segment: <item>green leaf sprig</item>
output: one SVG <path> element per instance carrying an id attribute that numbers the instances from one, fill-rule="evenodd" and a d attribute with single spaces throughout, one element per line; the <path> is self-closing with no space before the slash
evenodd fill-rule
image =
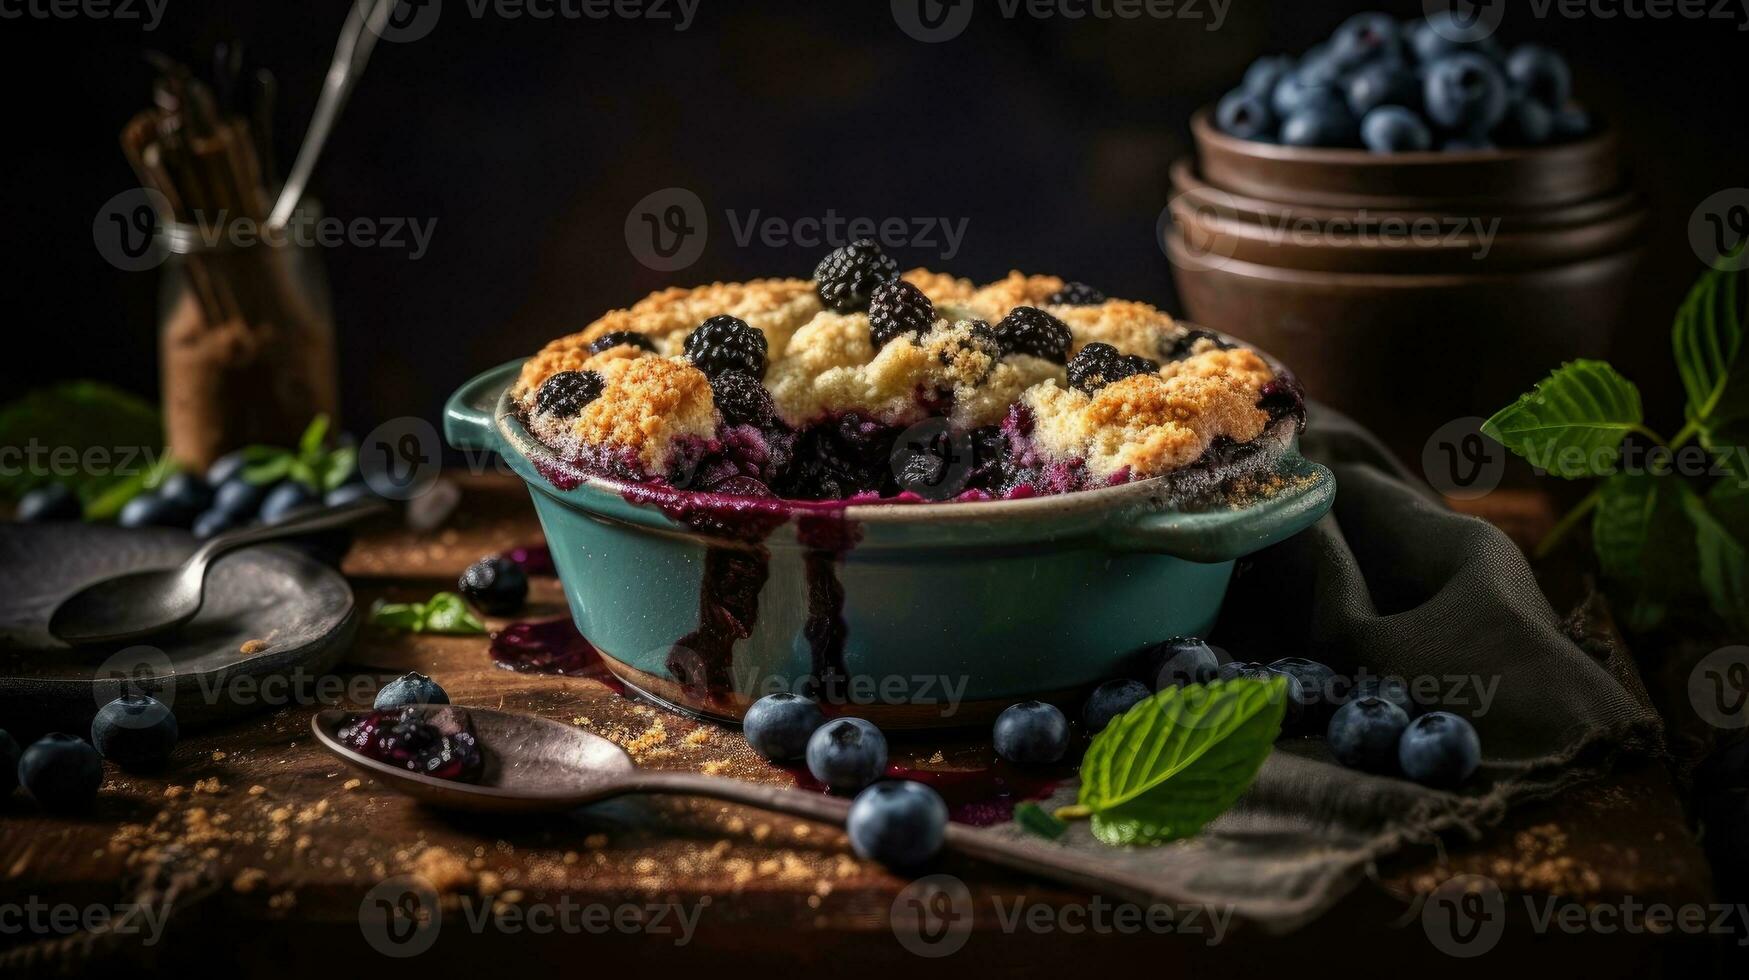
<path id="1" fill-rule="evenodd" d="M 397 603 L 378 602 L 372 606 L 370 620 L 372 625 L 383 629 L 408 632 L 453 635 L 478 635 L 486 632 L 486 626 L 471 609 L 463 597 L 453 592 L 438 592 L 425 602 Z"/>
<path id="2" fill-rule="evenodd" d="M 245 480 L 258 485 L 270 484 L 286 478 L 299 483 L 320 494 L 341 486 L 352 476 L 357 464 L 357 450 L 355 446 L 343 445 L 330 448 L 328 444 L 330 421 L 327 415 L 321 414 L 315 417 L 300 437 L 298 446 L 294 449 L 255 445 L 244 448 L 245 466 L 242 473 Z"/>
<path id="3" fill-rule="evenodd" d="M 1266 681 L 1239 678 L 1180 688 L 1170 687 L 1137 704 L 1096 736 L 1083 759 L 1078 805 L 1057 811 L 1058 818 L 1090 818 L 1094 836 L 1110 846 L 1151 845 L 1191 836 L 1228 809 L 1252 783 L 1280 733 L 1286 706 L 1286 680 L 1279 677 Z"/>
<path id="4" fill-rule="evenodd" d="M 1749 321 L 1749 269 L 1739 268 L 1742 246 L 1700 278 L 1677 313 L 1672 328 L 1674 359 L 1686 395 L 1685 426 L 1668 441 L 1646 426 L 1638 387 L 1605 362 L 1581 359 L 1562 366 L 1530 391 L 1486 421 L 1482 431 L 1545 472 L 1566 479 L 1597 478 L 1603 481 L 1561 520 L 1536 550 L 1545 557 L 1567 534 L 1590 517 L 1593 548 L 1606 581 L 1626 599 L 1628 628 L 1641 632 L 1656 628 L 1675 607 L 1702 603 L 1732 631 L 1749 631 L 1749 352 L 1745 351 L 1745 328 Z M 1672 461 L 1691 443 L 1704 448 L 1717 477 L 1709 483 L 1675 471 Z M 1625 470 L 1620 466 L 1623 440 L 1635 434 L 1667 449 L 1638 470 Z"/>

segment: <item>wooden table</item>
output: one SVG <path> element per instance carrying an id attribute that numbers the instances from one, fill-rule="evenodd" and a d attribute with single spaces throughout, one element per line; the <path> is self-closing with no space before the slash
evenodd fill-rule
<path id="1" fill-rule="evenodd" d="M 34 899 L 78 907 L 167 901 L 174 908 L 157 943 L 120 932 L 0 933 L 0 973 L 120 958 L 179 968 L 234 961 L 257 973 L 382 969 L 360 923 L 361 901 L 384 880 L 419 874 L 444 898 L 434 946 L 410 965 L 472 971 L 651 964 L 734 968 L 764 957 L 840 973 L 990 969 L 1061 975 L 1066 966 L 1136 962 L 1154 969 L 1348 971 L 1358 950 L 1396 974 L 1412 962 L 1417 973 L 1472 973 L 1478 964 L 1435 954 L 1423 931 L 1415 900 L 1457 873 L 1486 873 L 1514 899 L 1561 896 L 1584 902 L 1709 902 L 1709 876 L 1666 772 L 1648 765 L 1511 816 L 1480 840 L 1412 845 L 1322 921 L 1284 938 L 1244 930 L 1211 947 L 1204 936 L 1099 933 L 1089 898 L 957 860 L 938 868 L 965 881 L 979 909 L 961 954 L 929 959 L 905 951 L 888 922 L 905 880 L 853 857 L 840 831 L 704 801 L 629 800 L 558 818 L 462 818 L 425 811 L 350 771 L 314 744 L 307 726 L 318 705 L 306 691 L 302 702 L 183 739 L 171 770 L 146 777 L 110 770 L 94 814 L 74 820 L 44 818 L 19 794 L 5 803 L 0 842 L 0 906 Z M 485 638 L 410 636 L 367 629 L 323 696 L 368 701 L 378 682 L 412 669 L 431 674 L 461 703 L 537 712 L 614 738 L 644 766 L 699 770 L 776 783 L 791 777 L 756 758 L 735 732 L 622 698 L 597 680 L 521 674 L 497 668 L 487 659 Z M 345 564 L 361 600 L 426 598 L 478 556 L 540 539 L 524 489 L 502 477 L 459 477 L 463 502 L 445 529 L 420 537 L 395 526 L 366 531 Z M 1604 936 L 1538 938 L 1521 926 L 1483 961 L 1556 966 L 1583 976 L 1691 970 L 1711 963 L 1712 945 L 1692 937 Z M 1503 524 L 1525 534 L 1547 524 L 1546 508 L 1536 497 L 1496 495 L 1491 506 Z M 526 619 L 565 615 L 555 581 L 536 579 Z M 925 739 L 896 749 L 917 759 L 962 757 L 980 748 Z M 1016 900 L 1049 928 L 1006 931 L 989 910 Z M 626 932 L 611 927 L 665 904 L 664 923 Z M 561 914 L 582 932 L 533 932 L 544 916 Z M 469 912 L 502 912 L 497 925 L 470 927 Z M 697 920 L 687 943 L 675 931 L 680 910 Z"/>

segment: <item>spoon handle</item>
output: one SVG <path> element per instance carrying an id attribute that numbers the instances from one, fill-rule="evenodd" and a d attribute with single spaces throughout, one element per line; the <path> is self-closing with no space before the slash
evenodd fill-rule
<path id="1" fill-rule="evenodd" d="M 632 792 L 701 796 L 750 806 L 844 827 L 851 806 L 848 800 L 819 793 L 691 773 L 640 771 L 625 787 Z M 1065 849 L 1043 843 L 1036 844 L 1014 841 L 974 827 L 949 823 L 944 847 L 962 855 L 1090 892 L 1112 894 L 1114 883 L 1094 872 Z"/>
<path id="2" fill-rule="evenodd" d="M 382 501 L 365 499 L 332 508 L 324 508 L 299 516 L 295 516 L 273 523 L 244 528 L 215 536 L 199 549 L 189 560 L 188 565 L 201 565 L 239 547 L 341 527 L 387 511 L 389 506 Z"/>

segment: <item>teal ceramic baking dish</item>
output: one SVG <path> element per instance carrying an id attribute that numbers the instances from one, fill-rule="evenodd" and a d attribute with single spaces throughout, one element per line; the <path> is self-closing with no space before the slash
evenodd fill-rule
<path id="1" fill-rule="evenodd" d="M 1330 471 L 1301 457 L 1288 424 L 1252 465 L 1273 489 L 1243 503 L 1192 495 L 1169 477 L 1073 494 L 1006 501 L 859 505 L 763 501 L 635 487 L 569 472 L 521 425 L 507 396 L 521 362 L 483 372 L 452 394 L 445 411 L 445 438 L 463 452 L 497 452 L 528 485 L 576 625 L 620 679 L 651 697 L 692 713 L 735 721 L 760 696 L 780 691 L 803 692 L 889 728 L 930 728 L 982 723 L 1011 703 L 1030 698 L 1065 700 L 1130 668 L 1139 649 L 1176 635 L 1205 634 L 1215 622 L 1236 560 L 1299 532 L 1328 512 L 1336 489 Z"/>

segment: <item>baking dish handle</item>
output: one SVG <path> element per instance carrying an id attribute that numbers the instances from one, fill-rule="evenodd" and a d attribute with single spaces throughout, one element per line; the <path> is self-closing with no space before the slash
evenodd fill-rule
<path id="1" fill-rule="evenodd" d="M 1321 519 L 1331 508 L 1336 490 L 1334 476 L 1326 467 L 1298 457 L 1277 472 L 1294 484 L 1269 499 L 1230 509 L 1195 511 L 1143 511 L 1115 524 L 1110 531 L 1108 544 L 1122 549 L 1160 553 L 1200 563 L 1226 562 L 1253 553 L 1291 537 Z"/>
<path id="2" fill-rule="evenodd" d="M 519 360 L 506 363 L 481 373 L 465 383 L 450 396 L 444 408 L 444 435 L 447 442 L 456 449 L 466 451 L 496 451 L 498 447 L 493 416 L 499 398 L 519 372 L 523 362 Z"/>

